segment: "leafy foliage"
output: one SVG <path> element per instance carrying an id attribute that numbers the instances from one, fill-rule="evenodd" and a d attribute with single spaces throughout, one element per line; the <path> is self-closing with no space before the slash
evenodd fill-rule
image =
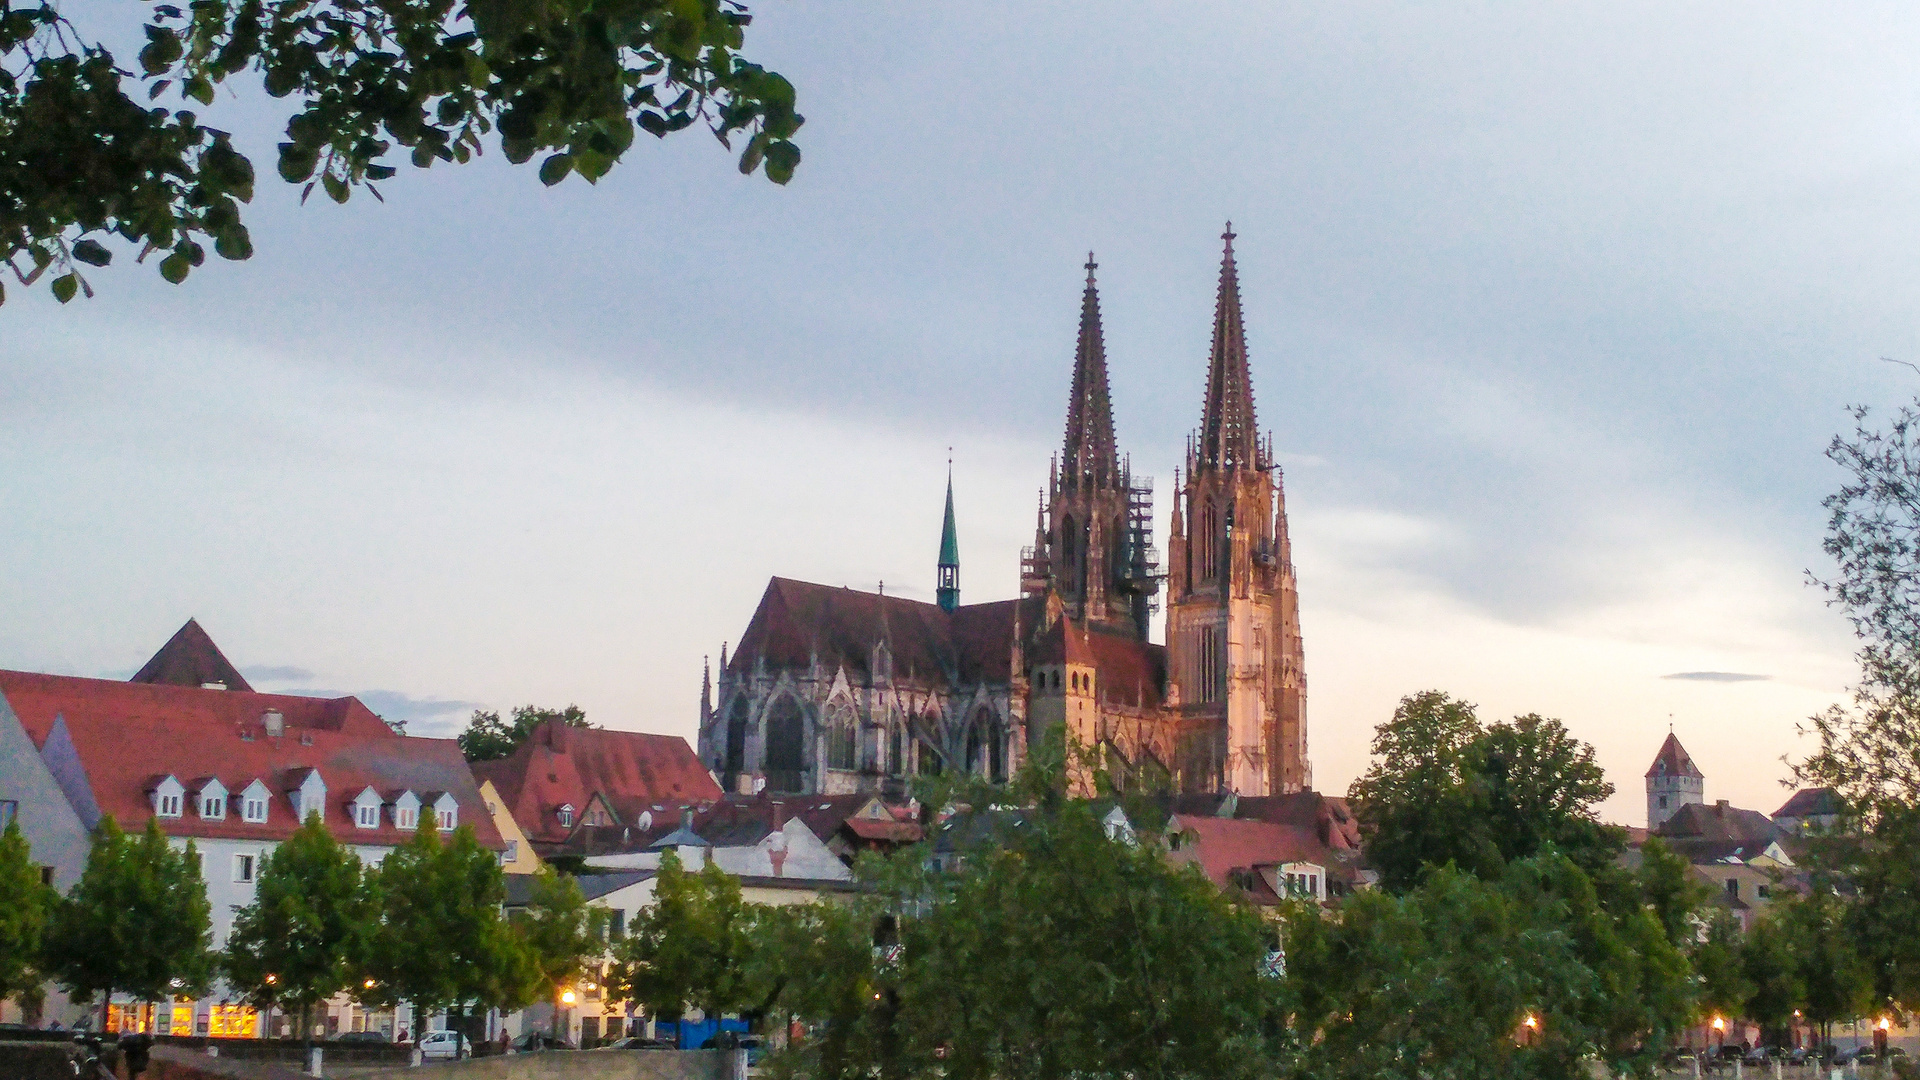
<path id="1" fill-rule="evenodd" d="M 755 906 L 743 902 L 738 881 L 710 861 L 697 872 L 686 871 L 673 851 L 662 854 L 652 906 L 637 914 L 618 948 L 609 986 L 619 998 L 644 1005 L 652 1015 L 678 1019 L 690 1004 L 713 1017 L 751 1004 L 747 965 Z"/>
<path id="2" fill-rule="evenodd" d="M 290 837 L 262 860 L 253 901 L 238 911 L 220 964 L 229 984 L 259 1008 L 277 1007 L 304 1017 L 312 1007 L 356 983 L 375 922 L 375 910 L 359 857 L 339 843 L 315 813 Z"/>
<path id="3" fill-rule="evenodd" d="M 389 854 L 372 876 L 379 916 L 364 972 L 375 984 L 358 992 L 360 999 L 383 1005 L 411 1002 L 416 1016 L 425 1017 L 446 1006 L 470 1002 L 489 1004 L 512 1003 L 523 994 L 526 980 L 525 956 L 501 913 L 506 887 L 495 855 L 478 844 L 469 826 L 458 827 L 444 843 L 430 820 L 423 818 L 414 836 Z"/>
<path id="4" fill-rule="evenodd" d="M 1411 888 L 1433 869 L 1448 864 L 1489 879 L 1499 877 L 1509 862 L 1526 859 L 1552 846 L 1592 875 L 1601 872 L 1624 846 L 1623 834 L 1599 822 L 1592 808 L 1613 793 L 1590 745 L 1573 738 L 1561 722 L 1531 714 L 1503 723 L 1482 726 L 1472 706 L 1437 690 L 1404 697 L 1391 720 L 1377 727 L 1372 747 L 1374 763 L 1348 792 L 1367 834 L 1367 852 L 1384 888 L 1397 891 Z"/>
<path id="5" fill-rule="evenodd" d="M 203 992 L 211 982 L 214 958 L 210 948 L 210 907 L 200 874 L 198 853 L 191 841 L 181 850 L 174 850 L 153 818 L 139 837 L 128 837 L 108 814 L 95 829 L 86 867 L 70 894 L 55 906 L 45 942 L 46 971 L 78 1001 L 101 993 L 103 1004 L 118 990 L 142 1000 L 156 1000 L 170 994 Z"/>
<path id="6" fill-rule="evenodd" d="M 0 3 L 0 254 L 27 285 L 51 271 L 54 295 L 63 302 L 90 288 L 76 265 L 106 266 L 113 253 L 102 241 L 117 237 L 147 254 L 164 251 L 158 270 L 176 283 L 205 261 L 204 238 L 223 259 L 246 259 L 253 249 L 238 207 L 253 197 L 254 167 L 224 132 L 205 126 L 193 109 L 146 105 L 172 92 L 182 104 L 213 105 L 216 88 L 239 76 L 257 76 L 267 94 L 288 103 L 289 118 L 276 167 L 282 179 L 345 203 L 354 188 L 394 177 L 396 147 L 416 167 L 471 160 L 492 136 L 509 162 L 523 163 L 543 154 L 538 177 L 550 186 L 575 173 L 594 183 L 627 154 L 637 130 L 660 137 L 703 123 L 724 146 L 740 140 L 739 170 L 785 184 L 799 163 L 794 89 L 787 80 L 740 55 L 751 16 L 738 0 L 208 0 L 152 5 L 134 75 L 105 46 L 82 35 L 53 1 Z"/>
<path id="7" fill-rule="evenodd" d="M 561 710 L 540 708 L 530 704 L 512 709 L 510 720 L 503 720 L 497 711 L 475 710 L 466 729 L 456 739 L 467 761 L 474 762 L 502 759 L 509 756 L 523 744 L 540 724 L 552 719 L 573 728 L 592 728 L 580 707 L 571 704 Z"/>
<path id="8" fill-rule="evenodd" d="M 1835 788 L 1869 824 L 1884 806 L 1920 807 L 1920 425 L 1920 402 L 1900 409 L 1884 432 L 1869 427 L 1866 407 L 1856 407 L 1853 438 L 1835 436 L 1826 455 L 1849 474 L 1840 489 L 1823 501 L 1830 515 L 1823 549 L 1836 561 L 1836 577 L 1816 581 L 1832 602 L 1845 610 L 1860 641 L 1861 678 L 1852 707 L 1837 706 L 1812 719 L 1822 747 L 1799 767 L 1802 780 Z"/>
<path id="9" fill-rule="evenodd" d="M 0 1000 L 33 988 L 40 983 L 37 966 L 49 909 L 56 896 L 42 883 L 38 869 L 31 861 L 29 846 L 16 821 L 9 821 L 4 832 L 0 832 Z"/>
<path id="10" fill-rule="evenodd" d="M 531 880 L 533 890 L 526 905 L 515 910 L 509 923 L 527 966 L 526 1000 L 556 1000 L 562 989 L 586 970 L 589 964 L 605 952 L 605 910 L 589 907 L 577 882 L 543 867 Z"/>

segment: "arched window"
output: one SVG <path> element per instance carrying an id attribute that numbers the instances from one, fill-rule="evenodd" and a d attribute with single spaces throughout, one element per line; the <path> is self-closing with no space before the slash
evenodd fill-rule
<path id="1" fill-rule="evenodd" d="M 975 714 L 969 727 L 966 745 L 966 764 L 969 770 L 994 782 L 1005 780 L 1005 742 L 998 718 L 988 706 L 982 706 Z"/>
<path id="2" fill-rule="evenodd" d="M 902 776 L 906 771 L 905 749 L 903 735 L 903 725 L 897 720 L 888 727 L 887 771 L 889 775 Z"/>
<path id="3" fill-rule="evenodd" d="M 743 696 L 735 699 L 727 720 L 723 778 L 729 791 L 734 790 L 734 778 L 745 769 L 745 748 L 749 710 L 748 700 Z"/>
<path id="4" fill-rule="evenodd" d="M 782 696 L 768 712 L 765 768 L 768 788 L 773 791 L 794 792 L 801 790 L 805 766 L 805 723 L 799 704 L 790 696 Z"/>
<path id="5" fill-rule="evenodd" d="M 857 724 L 852 705 L 844 701 L 836 701 L 828 704 L 826 721 L 827 753 L 827 764 L 830 768 L 850 770 L 856 768 L 856 746 Z"/>
<path id="6" fill-rule="evenodd" d="M 936 776 L 942 773 L 942 758 L 940 753 L 935 747 L 938 740 L 938 723 L 936 718 L 930 715 L 921 719 L 918 723 L 918 733 L 913 740 L 920 775 Z"/>

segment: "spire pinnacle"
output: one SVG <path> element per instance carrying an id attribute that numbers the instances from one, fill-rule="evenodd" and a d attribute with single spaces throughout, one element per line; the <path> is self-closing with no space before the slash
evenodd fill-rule
<path id="1" fill-rule="evenodd" d="M 1218 290 L 1206 396 L 1200 434 L 1199 460 L 1205 464 L 1225 468 L 1259 466 L 1254 406 L 1232 241 L 1235 237 L 1229 222 L 1223 235 L 1224 247 Z"/>
<path id="2" fill-rule="evenodd" d="M 1076 485 L 1087 484 L 1103 486 L 1117 481 L 1118 469 L 1109 385 L 1097 288 L 1094 275 L 1097 265 L 1091 251 L 1086 266 L 1088 272 L 1079 329 L 1064 448 L 1062 480 Z"/>
<path id="3" fill-rule="evenodd" d="M 950 460 L 947 485 L 945 509 L 938 563 L 936 597 L 938 605 L 947 612 L 952 612 L 959 604 L 959 564 L 957 546 L 957 531 L 954 506 L 951 464 Z"/>

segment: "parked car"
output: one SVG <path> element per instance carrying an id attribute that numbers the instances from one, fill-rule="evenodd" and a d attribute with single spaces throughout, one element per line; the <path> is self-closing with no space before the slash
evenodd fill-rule
<path id="1" fill-rule="evenodd" d="M 333 1041 L 344 1043 L 378 1043 L 383 1044 L 389 1041 L 386 1035 L 378 1030 L 364 1030 L 344 1032 L 337 1035 Z"/>
<path id="2" fill-rule="evenodd" d="M 1764 1066 L 1777 1057 L 1783 1056 L 1784 1052 L 1780 1047 L 1755 1046 L 1743 1056 L 1743 1063 L 1747 1066 Z"/>
<path id="3" fill-rule="evenodd" d="M 463 1049 L 469 1056 L 472 1051 L 471 1040 L 463 1037 L 459 1032 L 448 1030 L 429 1032 L 419 1041 L 419 1049 L 423 1061 L 456 1059 L 462 1056 Z"/>
<path id="4" fill-rule="evenodd" d="M 629 1036 L 596 1049 L 603 1050 L 676 1050 L 675 1044 L 668 1040 L 638 1036 Z"/>
<path id="5" fill-rule="evenodd" d="M 542 1030 L 536 1030 L 525 1033 L 510 1044 L 516 1052 L 524 1053 L 548 1050 L 572 1050 L 576 1048 L 564 1039 Z"/>

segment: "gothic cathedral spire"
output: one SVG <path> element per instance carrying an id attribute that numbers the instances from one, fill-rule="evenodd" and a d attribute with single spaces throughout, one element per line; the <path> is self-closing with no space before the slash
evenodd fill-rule
<path id="1" fill-rule="evenodd" d="M 1229 221 L 1222 238 L 1225 244 L 1219 280 L 1206 395 L 1200 437 L 1199 458 L 1206 465 L 1223 468 L 1258 467 L 1257 431 L 1236 266 L 1232 244 L 1235 237 Z"/>
<path id="2" fill-rule="evenodd" d="M 1258 437 L 1230 224 L 1226 230 L 1201 426 L 1188 448 L 1184 483 L 1177 492 L 1169 544 L 1167 645 L 1170 682 L 1189 732 L 1179 749 L 1176 773 L 1183 789 L 1260 796 L 1294 793 L 1310 786 L 1306 752 L 1304 657 L 1283 490 L 1271 456 Z"/>
<path id="3" fill-rule="evenodd" d="M 939 553 L 936 595 L 938 606 L 951 614 L 959 604 L 959 566 L 951 468 L 950 462 L 947 486 L 945 510 Z"/>
<path id="4" fill-rule="evenodd" d="M 1119 470 L 1098 295 L 1094 274 L 1097 264 L 1089 251 L 1086 285 L 1083 298 L 1063 455 L 1063 479 L 1074 486 L 1106 487 L 1118 480 Z"/>

